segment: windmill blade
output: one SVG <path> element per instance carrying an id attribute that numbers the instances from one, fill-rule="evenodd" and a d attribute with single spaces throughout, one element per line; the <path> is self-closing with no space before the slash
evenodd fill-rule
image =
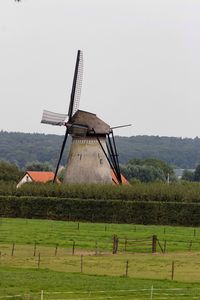
<path id="1" fill-rule="evenodd" d="M 54 177 L 53 182 L 55 182 L 57 175 L 59 167 L 62 157 L 66 143 L 69 132 L 68 133 L 68 128 L 67 126 L 66 131 L 62 145 L 59 158 L 57 164 L 55 173 Z"/>
<path id="2" fill-rule="evenodd" d="M 83 54 L 81 50 L 78 50 L 77 55 L 76 63 L 75 68 L 73 81 L 71 95 L 70 99 L 70 103 L 68 112 L 69 120 L 71 119 L 71 118 L 78 109 L 80 100 L 81 91 L 83 74 Z"/>
<path id="3" fill-rule="evenodd" d="M 43 110 L 43 113 L 41 123 L 49 124 L 53 125 L 62 126 L 60 125 L 65 125 L 66 121 L 67 123 L 67 119 L 68 119 L 66 114 L 62 114 L 51 112 L 52 111 Z"/>
<path id="4" fill-rule="evenodd" d="M 115 129 L 127 127 L 132 126 L 132 124 L 127 124 L 125 125 L 121 125 L 113 127 L 111 127 L 111 129 Z"/>

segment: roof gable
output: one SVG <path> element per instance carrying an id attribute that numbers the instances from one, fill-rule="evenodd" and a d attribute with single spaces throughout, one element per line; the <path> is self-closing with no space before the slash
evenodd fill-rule
<path id="1" fill-rule="evenodd" d="M 54 172 L 38 171 L 27 171 L 26 174 L 28 174 L 31 178 L 33 181 L 37 182 L 41 182 L 46 183 L 44 182 L 52 181 L 54 178 Z"/>

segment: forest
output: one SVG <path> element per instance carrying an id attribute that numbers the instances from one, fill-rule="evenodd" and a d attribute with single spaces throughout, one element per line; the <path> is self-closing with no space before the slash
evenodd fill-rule
<path id="1" fill-rule="evenodd" d="M 119 160 L 122 165 L 133 159 L 137 159 L 156 158 L 164 161 L 174 167 L 186 169 L 195 169 L 200 161 L 200 138 L 197 137 L 193 139 L 191 138 L 167 137 L 151 136 L 136 136 L 126 137 L 116 136 L 116 143 L 119 155 Z M 12 132 L 0 131 L 0 160 L 4 160 L 16 164 L 21 168 L 25 167 L 27 163 L 39 162 L 43 163 L 47 163 L 55 167 L 58 157 L 63 138 L 63 136 L 46 134 L 30 133 Z M 65 164 L 67 155 L 64 154 L 62 164 Z M 70 138 L 66 148 L 66 153 L 69 148 Z"/>

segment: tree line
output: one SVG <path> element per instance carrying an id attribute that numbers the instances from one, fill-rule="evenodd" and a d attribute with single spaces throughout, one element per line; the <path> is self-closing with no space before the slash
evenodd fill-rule
<path id="1" fill-rule="evenodd" d="M 121 164 L 120 166 L 122 174 L 126 177 L 129 182 L 133 184 L 136 182 L 150 183 L 151 182 L 173 182 L 177 181 L 174 171 L 173 167 L 165 162 L 155 158 L 148 158 L 146 159 L 134 159 L 130 160 L 127 164 Z M 24 168 L 20 168 L 15 164 L 6 161 L 0 160 L 0 182 L 10 182 L 17 183 L 26 171 L 55 171 L 52 165 L 46 162 L 45 163 L 41 163 L 37 161 L 32 163 L 28 162 Z M 193 181 L 200 182 L 200 163 L 196 168 L 194 172 L 186 170 L 183 173 L 182 181 Z M 64 168 L 57 174 L 61 182 L 62 182 L 64 176 L 65 168 Z"/>
<path id="2" fill-rule="evenodd" d="M 151 157 L 161 160 L 175 167 L 186 169 L 194 169 L 200 162 L 200 138 L 197 137 L 193 139 L 189 138 L 166 137 L 152 136 L 140 136 L 124 137 L 116 136 L 116 143 L 118 151 L 120 164 L 125 164 L 132 159 L 145 159 Z M 63 140 L 63 136 L 53 135 L 47 134 L 49 135 L 34 133 L 32 134 L 28 133 L 12 132 L 0 131 L 0 160 L 4 160 L 13 163 L 24 169 L 27 162 L 34 162 L 47 163 L 55 168 L 61 146 Z M 69 138 L 65 152 L 63 156 L 62 165 L 66 164 L 68 150 L 69 150 L 70 139 Z"/>

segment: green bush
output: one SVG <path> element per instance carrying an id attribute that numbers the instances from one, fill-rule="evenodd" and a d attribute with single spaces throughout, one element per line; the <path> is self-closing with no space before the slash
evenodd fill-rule
<path id="1" fill-rule="evenodd" d="M 194 226 L 200 226 L 200 204 L 194 203 L 169 202 L 137 201 L 106 200 L 62 198 L 50 197 L 35 197 L 25 196 L 21 197 L 13 196 L 0 196 L 0 215 L 4 217 L 37 218 L 43 219 L 74 220 L 97 222 L 135 223 L 140 224 L 156 224 Z"/>
<path id="2" fill-rule="evenodd" d="M 15 184 L 9 184 L 4 182 L 0 182 L 0 195 L 32 196 L 46 197 L 69 198 L 89 199 L 108 200 L 117 200 L 130 201 L 128 200 L 137 201 L 181 202 L 192 203 L 190 202 L 200 203 L 200 182 L 188 182 L 170 183 L 170 184 L 158 182 L 152 183 L 143 183 L 133 182 L 133 184 L 119 186 L 107 184 L 103 185 L 91 184 L 54 184 L 50 183 L 46 184 L 25 184 L 16 190 Z"/>

